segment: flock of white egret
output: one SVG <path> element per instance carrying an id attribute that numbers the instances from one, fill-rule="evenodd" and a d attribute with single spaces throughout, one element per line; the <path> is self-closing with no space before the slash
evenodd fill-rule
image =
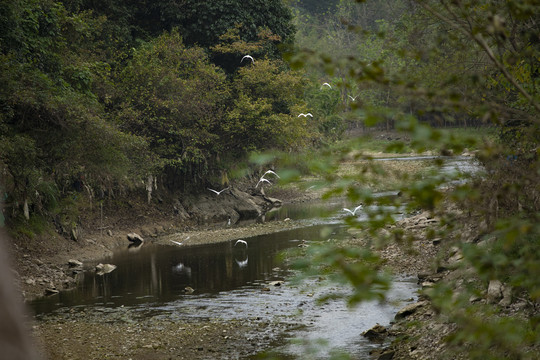
<path id="1" fill-rule="evenodd" d="M 251 60 L 252 64 L 256 63 L 255 62 L 254 58 L 250 55 L 244 55 L 241 60 L 240 63 L 241 63 L 245 60 L 243 59 L 247 59 Z M 310 113 L 302 113 L 297 116 L 299 117 L 309 117 L 313 118 L 313 115 Z M 321 85 L 321 89 L 322 89 L 326 86 L 330 89 L 334 88 L 327 82 L 325 82 Z M 354 96 L 349 95 L 348 96 L 353 102 L 357 100 L 356 99 L 358 95 L 353 97 Z"/>
<path id="2" fill-rule="evenodd" d="M 271 174 L 279 178 L 281 177 L 272 170 L 268 170 L 261 176 L 255 187 L 256 189 L 261 183 L 261 188 L 264 183 L 271 184 L 273 183 L 264 176 Z M 345 208 L 342 209 L 349 213 L 353 216 L 356 214 L 357 210 L 361 209 L 363 205 L 359 205 L 352 210 Z M 210 191 L 214 193 L 218 196 L 222 193 L 231 188 L 229 187 L 223 189 L 218 191 L 210 188 L 206 188 Z M 251 60 L 252 64 L 255 64 L 255 59 L 250 55 L 246 55 L 241 58 L 240 64 L 246 59 Z M 309 117 L 313 118 L 313 115 L 309 112 L 307 113 L 300 113 L 297 117 Z M 243 244 L 247 248 L 248 245 L 246 241 L 240 239 L 235 242 L 234 246 L 239 244 Z M 332 86 L 326 82 L 322 84 L 321 89 L 325 87 L 325 86 L 332 90 Z M 352 101 L 356 101 L 357 96 L 347 95 Z M 183 243 L 172 240 L 170 241 L 177 245 L 182 245 Z M 230 217 L 229 220 L 230 223 Z"/>

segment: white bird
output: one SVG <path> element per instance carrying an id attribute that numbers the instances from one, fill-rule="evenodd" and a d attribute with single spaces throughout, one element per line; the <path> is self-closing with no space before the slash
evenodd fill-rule
<path id="1" fill-rule="evenodd" d="M 352 215 L 354 216 L 357 210 L 358 210 L 363 207 L 361 206 L 363 205 L 361 205 L 357 206 L 354 210 L 346 209 L 348 208 L 344 208 L 342 209 L 348 212 Z"/>
<path id="2" fill-rule="evenodd" d="M 308 113 L 306 114 L 302 113 L 297 116 L 300 117 L 302 116 L 305 117 L 310 116 L 308 117 L 312 117 L 314 116 L 310 113 Z"/>
<path id="3" fill-rule="evenodd" d="M 358 95 L 354 97 L 350 95 L 347 96 L 353 101 L 355 101 L 358 96 Z"/>
<path id="4" fill-rule="evenodd" d="M 266 182 L 270 184 L 273 184 L 267 179 L 263 177 L 265 176 L 261 177 L 257 184 L 255 185 L 257 186 L 255 187 L 256 189 L 261 182 L 263 183 Z"/>
<path id="5" fill-rule="evenodd" d="M 253 57 L 249 55 L 245 55 L 241 60 L 241 62 L 242 64 L 243 60 L 247 58 L 251 60 L 253 64 L 254 62 L 254 61 Z"/>
<path id="6" fill-rule="evenodd" d="M 322 84 L 321 88 L 324 86 L 328 86 L 331 90 L 332 86 L 328 83 L 326 82 Z"/>
<path id="7" fill-rule="evenodd" d="M 239 241 L 238 239 L 234 245 L 235 246 L 239 243 L 244 244 L 246 247 L 247 249 L 248 245 L 247 242 L 243 240 L 239 239 Z"/>
<path id="8" fill-rule="evenodd" d="M 206 188 L 209 190 L 217 194 L 218 195 L 219 195 L 224 191 L 230 188 L 228 186 L 227 188 L 220 190 L 222 191 L 217 191 L 213 189 L 209 188 Z"/>
<path id="9" fill-rule="evenodd" d="M 171 242 L 175 244 L 180 246 L 183 245 L 183 242 L 173 241 L 175 240 L 170 240 Z M 184 241 L 186 241 L 191 237 L 189 236 L 185 238 Z"/>
<path id="10" fill-rule="evenodd" d="M 274 175 L 278 178 L 280 178 L 280 176 L 278 174 L 271 170 L 267 170 L 263 175 L 263 178 L 266 174 L 270 174 L 269 173 Z"/>

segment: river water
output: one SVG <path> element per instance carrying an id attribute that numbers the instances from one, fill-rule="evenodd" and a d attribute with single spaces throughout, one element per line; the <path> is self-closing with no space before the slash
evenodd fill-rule
<path id="1" fill-rule="evenodd" d="M 365 302 L 350 310 L 342 301 L 332 301 L 320 306 L 315 299 L 326 292 L 344 290 L 336 285 L 317 286 L 315 279 L 298 284 L 291 282 L 293 274 L 277 255 L 284 250 L 297 247 L 304 242 L 310 243 L 342 238 L 347 235 L 342 208 L 347 204 L 338 201 L 333 203 L 285 206 L 267 214 L 267 221 L 289 217 L 303 224 L 300 228 L 243 239 L 248 243 L 235 245 L 235 241 L 197 246 L 170 246 L 146 244 L 136 251 L 129 249 L 117 252 L 110 258 L 100 261 L 117 265 L 116 271 L 101 276 L 92 271 L 82 272 L 76 289 L 31 302 L 37 319 L 59 317 L 78 311 L 111 313 L 130 310 L 134 318 L 165 317 L 170 320 L 181 319 L 268 320 L 268 321 L 303 325 L 280 335 L 281 339 L 302 339 L 302 341 L 283 341 L 275 344 L 275 350 L 284 358 L 296 358 L 317 348 L 317 357 L 327 358 L 332 348 L 347 352 L 356 358 L 364 358 L 374 345 L 362 337 L 361 333 L 377 324 L 388 325 L 397 310 L 416 299 L 416 278 L 394 278 L 393 286 L 384 302 Z M 193 288 L 193 292 L 186 291 L 186 287 Z"/>

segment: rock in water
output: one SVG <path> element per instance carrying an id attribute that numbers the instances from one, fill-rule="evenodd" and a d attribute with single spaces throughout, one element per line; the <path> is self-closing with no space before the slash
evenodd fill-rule
<path id="1" fill-rule="evenodd" d="M 99 263 L 101 264 L 96 265 L 96 273 L 99 275 L 103 275 L 107 273 L 109 273 L 116 269 L 117 266 L 115 265 L 109 264 L 105 264 Z"/>
<path id="2" fill-rule="evenodd" d="M 395 318 L 397 320 L 404 318 L 416 312 L 421 307 L 429 305 L 429 301 L 422 301 L 408 305 L 404 307 L 396 313 Z"/>
<path id="3" fill-rule="evenodd" d="M 83 263 L 79 261 L 74 259 L 70 259 L 68 262 L 69 267 L 74 268 L 81 268 L 83 267 Z"/>
<path id="4" fill-rule="evenodd" d="M 136 233 L 130 233 L 126 235 L 129 241 L 135 244 L 141 244 L 145 241 L 144 240 L 141 236 Z"/>
<path id="5" fill-rule="evenodd" d="M 370 329 L 362 333 L 362 335 L 372 341 L 380 341 L 384 340 L 387 334 L 387 329 L 383 326 L 379 324 L 377 324 Z"/>

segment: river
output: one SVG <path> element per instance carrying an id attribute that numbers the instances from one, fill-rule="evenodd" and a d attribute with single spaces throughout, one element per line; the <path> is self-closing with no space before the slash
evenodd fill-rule
<path id="1" fill-rule="evenodd" d="M 36 315 L 36 320 L 64 317 L 75 312 L 100 312 L 112 318 L 130 310 L 132 318 L 165 317 L 170 320 L 179 319 L 215 319 L 249 321 L 253 319 L 290 324 L 289 329 L 275 338 L 273 349 L 283 358 L 297 358 L 316 349 L 316 358 L 328 358 L 331 351 L 343 351 L 357 358 L 365 358 L 374 345 L 362 337 L 361 333 L 377 324 L 388 325 L 398 309 L 416 300 L 416 279 L 396 277 L 385 302 L 365 302 L 351 309 L 341 301 L 333 301 L 320 305 L 316 301 L 319 296 L 330 291 L 348 291 L 335 284 L 319 285 L 315 278 L 297 284 L 291 281 L 294 274 L 278 255 L 286 249 L 297 249 L 299 244 L 325 241 L 331 238 L 337 241 L 347 235 L 342 208 L 348 204 L 338 201 L 307 205 L 297 204 L 285 206 L 267 214 L 266 221 L 290 217 L 301 224 L 299 228 L 244 239 L 248 245 L 236 244 L 236 240 L 221 243 L 195 246 L 158 245 L 148 244 L 138 249 L 126 249 L 117 252 L 110 258 L 100 260 L 118 266 L 111 274 L 99 275 L 92 271 L 80 273 L 78 288 L 34 301 L 30 304 Z M 87 264 L 92 269 L 96 264 Z"/>

